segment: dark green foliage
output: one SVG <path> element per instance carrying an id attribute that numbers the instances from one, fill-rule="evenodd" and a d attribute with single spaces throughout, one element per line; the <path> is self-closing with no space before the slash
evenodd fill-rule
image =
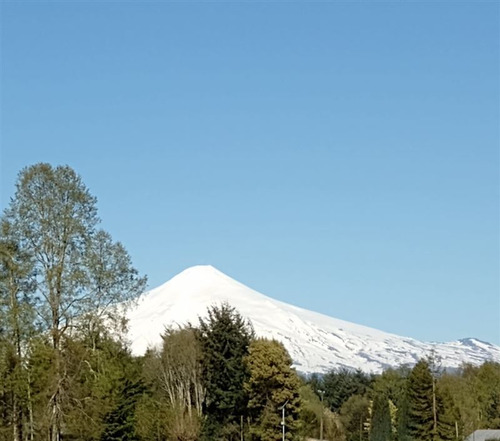
<path id="1" fill-rule="evenodd" d="M 206 393 L 204 409 L 207 419 L 203 429 L 205 437 L 213 439 L 218 436 L 223 426 L 232 427 L 231 423 L 239 427 L 240 417 L 245 415 L 247 398 L 243 386 L 249 375 L 248 367 L 243 362 L 244 357 L 248 354 L 248 348 L 254 336 L 252 327 L 234 308 L 227 304 L 223 304 L 219 307 L 215 306 L 208 309 L 208 317 L 199 319 L 199 327 L 196 333 L 201 348 L 203 381 Z M 239 430 L 235 430 L 233 435 L 238 435 Z"/>
<path id="2" fill-rule="evenodd" d="M 408 378 L 407 398 L 408 400 L 408 425 L 409 433 L 414 439 L 422 441 L 432 441 L 435 435 L 434 428 L 433 397 L 434 381 L 427 360 L 420 360 L 413 369 Z"/>
<path id="3" fill-rule="evenodd" d="M 397 369 L 388 369 L 376 377 L 372 385 L 373 390 L 375 395 L 383 395 L 388 399 L 391 416 L 391 421 L 393 433 L 393 438 L 397 438 L 400 441 L 409 441 L 409 436 L 407 432 L 407 410 L 406 388 L 407 378 L 410 372 L 408 368 L 401 368 Z M 375 401 L 373 404 L 375 408 Z"/>
<path id="4" fill-rule="evenodd" d="M 118 393 L 118 399 L 115 406 L 106 416 L 104 420 L 104 430 L 101 436 L 101 441 L 136 441 L 139 439 L 135 431 L 135 413 L 137 402 L 143 391 L 143 387 L 141 383 L 136 380 L 125 378 Z"/>
<path id="5" fill-rule="evenodd" d="M 388 369 L 381 374 L 376 376 L 371 386 L 376 393 L 385 394 L 389 400 L 390 400 L 399 408 L 401 403 L 405 398 L 405 391 L 407 379 L 410 372 L 410 370 L 402 368 L 400 369 Z"/>
<path id="6" fill-rule="evenodd" d="M 460 416 L 459 411 L 453 400 L 451 395 L 448 390 L 442 388 L 438 385 L 436 392 L 437 420 L 437 435 L 439 440 L 448 441 L 456 440 L 460 434 L 461 430 L 459 420 L 460 422 Z"/>
<path id="7" fill-rule="evenodd" d="M 338 412 L 347 399 L 354 395 L 364 395 L 374 379 L 360 370 L 352 371 L 345 369 L 333 370 L 323 376 L 322 380 L 316 386 L 314 390 L 325 390 L 324 398 L 331 411 Z"/>
<path id="8" fill-rule="evenodd" d="M 381 393 L 376 393 L 373 399 L 372 406 L 370 441 L 392 441 L 392 425 L 389 405 L 389 401 L 386 395 Z"/>
<path id="9" fill-rule="evenodd" d="M 396 429 L 397 433 L 397 441 L 411 441 L 411 437 L 409 432 L 408 411 L 408 406 L 407 391 L 405 387 L 398 401 L 400 406 L 397 409 L 397 425 Z"/>

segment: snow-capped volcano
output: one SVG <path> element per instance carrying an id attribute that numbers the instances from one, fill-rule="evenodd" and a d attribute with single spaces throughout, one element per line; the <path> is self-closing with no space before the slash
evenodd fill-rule
<path id="1" fill-rule="evenodd" d="M 324 372 L 337 367 L 358 368 L 364 371 L 377 373 L 388 367 L 395 367 L 405 364 L 413 364 L 420 358 L 430 355 L 432 350 L 440 358 L 443 367 L 455 368 L 466 362 L 477 364 L 487 360 L 500 361 L 500 347 L 474 339 L 465 339 L 447 343 L 426 343 L 410 338 L 403 337 L 327 316 L 272 299 L 238 282 L 211 266 L 195 266 L 185 270 L 164 284 L 143 294 L 129 313 L 129 337 L 133 354 L 142 355 L 149 346 L 159 345 L 165 327 L 185 324 L 189 322 L 197 325 L 199 316 L 205 316 L 208 307 L 226 302 L 237 309 L 240 314 L 251 321 L 257 336 L 277 339 L 283 343 L 289 352 L 298 371 L 305 373 Z"/>

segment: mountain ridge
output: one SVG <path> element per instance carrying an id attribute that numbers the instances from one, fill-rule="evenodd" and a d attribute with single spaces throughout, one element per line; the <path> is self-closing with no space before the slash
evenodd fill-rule
<path id="1" fill-rule="evenodd" d="M 129 336 L 132 352 L 137 355 L 143 354 L 149 346 L 158 345 L 161 341 L 161 334 L 166 327 L 198 322 L 198 316 L 205 316 L 208 307 L 226 302 L 233 306 L 244 317 L 252 322 L 256 335 L 281 341 L 289 351 L 297 370 L 307 374 L 315 372 L 322 373 L 334 368 L 343 367 L 377 373 L 389 367 L 395 367 L 405 364 L 413 365 L 419 358 L 435 353 L 441 360 L 443 367 L 458 368 L 464 361 L 476 364 L 489 360 L 500 361 L 500 347 L 471 337 L 446 343 L 423 342 L 332 317 L 273 299 L 233 279 L 210 265 L 200 265 L 188 268 L 161 285 L 141 295 L 136 305 L 128 312 L 129 326 Z"/>

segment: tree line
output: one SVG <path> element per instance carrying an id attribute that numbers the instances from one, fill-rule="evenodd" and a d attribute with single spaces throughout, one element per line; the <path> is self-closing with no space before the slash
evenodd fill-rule
<path id="1" fill-rule="evenodd" d="M 327 419 L 327 439 L 343 441 L 441 441 L 462 440 L 477 429 L 500 429 L 500 364 L 492 361 L 485 362 L 480 366 L 465 364 L 459 369 L 452 372 L 444 371 L 434 354 L 430 354 L 427 358 L 419 360 L 413 367 L 403 366 L 397 369 L 390 368 L 378 375 L 370 375 L 359 371 L 352 371 L 345 369 L 333 370 L 323 376 L 313 375 L 305 381 L 322 399 L 324 404 L 323 417 Z M 313 426 L 320 427 L 315 420 Z"/>
<path id="2" fill-rule="evenodd" d="M 466 365 L 456 373 L 443 372 L 435 358 L 422 359 L 412 368 L 389 369 L 379 376 L 345 369 L 332 371 L 322 376 L 301 377 L 292 367 L 292 360 L 281 342 L 256 337 L 250 323 L 228 304 L 215 305 L 196 323 L 164 330 L 161 347 L 149 349 L 143 357 L 132 357 L 125 336 L 127 306 L 145 289 L 146 281 L 134 267 L 125 248 L 99 227 L 96 200 L 71 167 L 37 164 L 21 170 L 14 196 L 2 216 L 0 228 L 0 440 L 11 441 L 119 441 L 197 441 L 228 440 L 271 441 L 313 438 L 343 441 L 418 441 L 461 440 L 475 429 L 500 427 L 500 365 L 489 361 L 478 367 Z"/>

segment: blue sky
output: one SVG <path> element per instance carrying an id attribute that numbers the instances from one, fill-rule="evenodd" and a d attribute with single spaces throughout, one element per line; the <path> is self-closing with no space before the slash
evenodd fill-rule
<path id="1" fill-rule="evenodd" d="M 149 276 L 150 287 L 157 286 L 190 265 L 210 264 L 253 288 L 278 299 L 347 320 L 424 340 L 449 340 L 474 336 L 500 345 L 499 226 L 499 7 L 497 2 L 273 2 L 150 2 L 4 2 L 1 6 L 1 209 L 8 205 L 19 169 L 40 161 L 73 166 L 96 197 L 104 228 L 127 247 L 137 267 Z"/>

